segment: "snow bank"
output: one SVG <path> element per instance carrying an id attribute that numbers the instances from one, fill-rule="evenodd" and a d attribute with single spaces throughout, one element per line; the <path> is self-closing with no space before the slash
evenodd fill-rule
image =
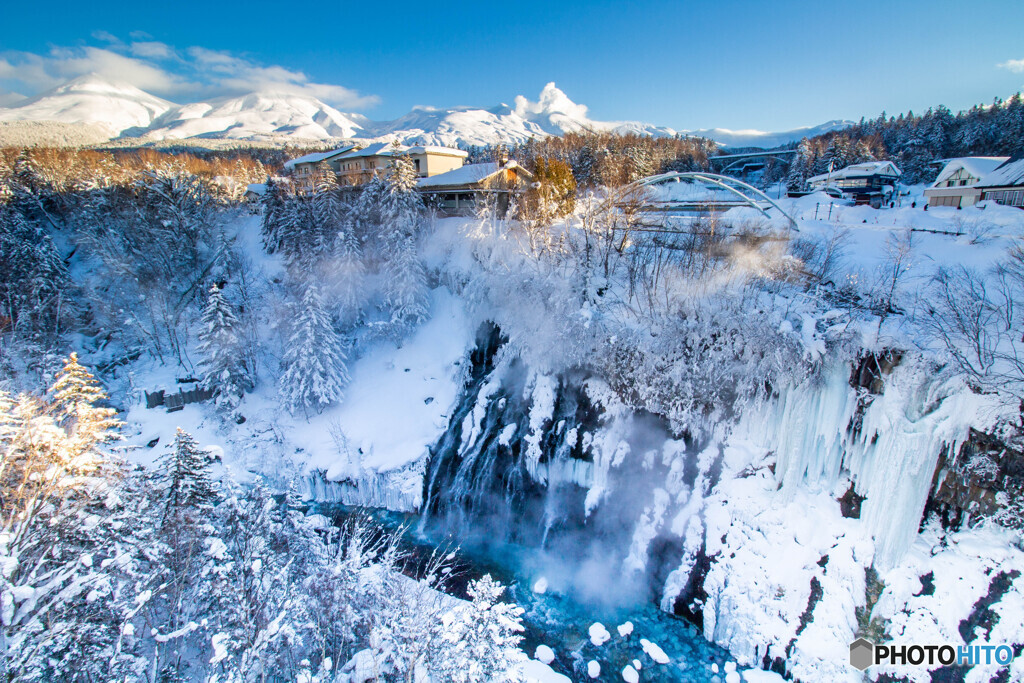
<path id="1" fill-rule="evenodd" d="M 522 664 L 521 673 L 523 677 L 524 683 L 571 683 L 571 679 L 554 671 L 545 663 L 535 660 L 528 660 Z"/>
<path id="2" fill-rule="evenodd" d="M 431 318 L 400 347 L 389 341 L 380 341 L 350 368 L 352 379 L 343 402 L 304 425 L 296 421 L 291 437 L 309 454 L 304 467 L 311 473 L 310 493 L 316 498 L 400 510 L 414 510 L 421 504 L 423 461 L 429 449 L 447 427 L 449 414 L 460 390 L 467 353 L 474 344 L 474 332 L 459 301 L 444 288 L 432 293 Z"/>
<path id="3" fill-rule="evenodd" d="M 860 673 L 848 666 L 848 644 L 854 640 L 855 608 L 864 602 L 864 567 L 870 564 L 873 550 L 870 540 L 858 529 L 859 521 L 843 518 L 838 504 L 829 494 L 798 491 L 779 497 L 775 481 L 768 469 L 760 469 L 746 477 L 727 480 L 707 502 L 707 555 L 716 557 L 705 578 L 704 635 L 725 648 L 744 666 L 760 666 L 764 656 L 783 659 L 794 675 L 805 680 L 860 681 Z M 823 592 L 813 605 L 812 622 L 798 635 L 802 617 L 812 601 L 812 585 L 818 583 Z M 786 646 L 795 639 L 794 649 L 787 654 Z"/>
<path id="4" fill-rule="evenodd" d="M 888 622 L 887 631 L 895 641 L 910 643 L 948 643 L 955 646 L 1019 642 L 1024 625 L 1024 553 L 1014 544 L 1017 535 L 992 525 L 946 534 L 934 525 L 929 525 L 919 537 L 903 562 L 880 577 L 885 587 L 873 611 L 873 617 Z M 965 638 L 960 625 L 971 616 L 978 601 L 989 596 L 998 574 L 1017 572 L 1019 577 L 1010 580 L 1005 594 L 990 608 L 997 618 L 978 626 Z M 879 668 L 877 672 L 900 676 L 916 683 L 932 680 L 928 668 L 921 667 Z M 977 665 L 968 672 L 967 681 L 988 681 L 995 678 L 1000 667 Z M 1024 664 L 1018 656 L 1012 665 L 1010 680 L 1021 680 Z"/>
<path id="5" fill-rule="evenodd" d="M 600 646 L 607 642 L 610 638 L 610 634 L 604 626 L 600 622 L 596 622 L 588 628 L 590 640 L 595 646 Z"/>

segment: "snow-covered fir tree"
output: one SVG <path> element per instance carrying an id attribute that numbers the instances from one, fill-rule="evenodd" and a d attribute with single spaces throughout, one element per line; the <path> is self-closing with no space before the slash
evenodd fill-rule
<path id="1" fill-rule="evenodd" d="M 469 584 L 467 591 L 472 601 L 444 615 L 444 637 L 450 647 L 438 649 L 442 656 L 432 663 L 431 672 L 455 683 L 500 680 L 506 677 L 516 664 L 514 653 L 521 640 L 523 608 L 500 600 L 506 588 L 488 575 Z"/>
<path id="2" fill-rule="evenodd" d="M 323 273 L 323 281 L 327 283 L 327 291 L 332 301 L 336 302 L 336 315 L 343 329 L 355 323 L 365 296 L 363 289 L 365 273 L 362 250 L 355 233 L 353 221 L 349 218 L 342 222 L 341 227 L 335 239 L 332 254 L 322 267 Z"/>
<path id="3" fill-rule="evenodd" d="M 308 198 L 300 197 L 293 197 L 287 201 L 281 213 L 278 227 L 279 245 L 279 250 L 285 257 L 290 266 L 301 271 L 308 266 L 310 253 L 312 245 L 315 241 L 315 224 L 312 213 L 312 203 Z"/>
<path id="4" fill-rule="evenodd" d="M 198 348 L 202 356 L 199 365 L 205 387 L 216 392 L 218 403 L 227 407 L 235 408 L 245 392 L 253 387 L 250 371 L 245 367 L 242 347 L 242 332 L 239 321 L 220 287 L 215 283 L 209 291 L 207 303 L 202 315 Z"/>
<path id="5" fill-rule="evenodd" d="M 374 175 L 370 180 L 362 186 L 352 208 L 350 215 L 355 236 L 361 244 L 370 244 L 375 246 L 379 244 L 382 208 L 388 193 L 388 186 L 384 178 L 379 175 Z"/>
<path id="6" fill-rule="evenodd" d="M 214 561 L 206 549 L 217 545 L 219 539 L 209 523 L 210 511 L 217 499 L 217 491 L 211 479 L 208 453 L 200 449 L 194 438 L 179 427 L 173 442 L 156 464 L 155 512 L 150 521 L 154 529 L 155 543 L 147 552 L 153 563 L 147 588 L 152 597 L 145 603 L 145 618 L 155 632 L 152 669 L 159 672 L 160 681 L 193 681 L 202 670 L 189 656 L 193 633 L 199 631 L 199 622 L 210 610 L 214 600 L 213 581 Z"/>
<path id="7" fill-rule="evenodd" d="M 69 671 L 84 680 L 99 679 L 113 673 L 121 677 L 134 660 L 124 649 L 116 649 L 121 626 L 131 606 L 126 594 L 135 576 L 130 549 L 137 539 L 128 519 L 137 514 L 123 494 L 126 474 L 120 462 L 100 447 L 113 439 L 117 424 L 100 404 L 107 398 L 77 361 L 69 359 L 55 381 L 53 393 L 61 398 L 50 404 L 27 394 L 14 399 L 0 391 L 0 450 L 4 461 L 0 473 L 0 537 L 0 560 L 5 568 L 0 577 L 0 672 L 8 680 L 70 680 Z"/>
<path id="8" fill-rule="evenodd" d="M 421 219 L 422 201 L 415 189 L 416 175 L 412 162 L 406 155 L 395 155 L 387 179 L 381 214 L 380 239 L 383 251 L 382 271 L 384 286 L 384 299 L 391 316 L 391 323 L 396 334 L 401 334 L 405 329 L 422 321 L 427 315 L 427 287 L 425 270 L 417 252 L 415 239 Z"/>
<path id="9" fill-rule="evenodd" d="M 168 509 L 174 509 L 184 506 L 197 508 L 208 506 L 216 499 L 217 495 L 211 476 L 208 452 L 201 449 L 192 435 L 178 426 L 173 444 L 169 445 L 167 451 L 157 463 L 160 469 L 159 479 L 163 484 L 163 494 Z"/>
<path id="10" fill-rule="evenodd" d="M 336 176 L 332 168 L 326 163 L 322 163 L 317 169 L 313 179 L 313 215 L 318 241 L 325 242 L 324 246 L 330 246 L 330 242 L 339 230 L 343 209 Z"/>
<path id="11" fill-rule="evenodd" d="M 69 281 L 67 268 L 50 237 L 33 222 L 12 202 L 5 202 L 0 195 L 0 311 L 10 322 L 14 331 L 29 336 L 43 335 L 52 336 L 59 332 L 59 319 Z"/>
<path id="12" fill-rule="evenodd" d="M 116 417 L 116 410 L 100 405 L 106 398 L 106 394 L 92 374 L 78 362 L 77 353 L 71 353 L 50 391 L 53 398 L 53 407 L 59 423 L 73 439 L 72 443 L 76 453 L 83 454 L 92 452 L 96 447 L 113 439 L 120 424 Z"/>
<path id="13" fill-rule="evenodd" d="M 789 190 L 796 191 L 802 191 L 805 187 L 807 179 L 813 175 L 812 170 L 813 158 L 810 143 L 807 138 L 803 138 L 799 144 L 797 153 L 790 165 L 788 174 L 786 180 L 786 185 Z"/>
<path id="14" fill-rule="evenodd" d="M 261 234 L 263 245 L 267 252 L 273 254 L 281 248 L 281 229 L 286 203 L 286 197 L 284 189 L 271 177 L 266 184 L 266 190 L 261 199 L 262 209 Z"/>
<path id="15" fill-rule="evenodd" d="M 426 319 L 428 311 L 428 292 L 425 269 L 419 257 L 412 236 L 406 236 L 400 239 L 396 234 L 391 252 L 383 268 L 385 283 L 385 302 L 391 317 L 391 321 L 395 334 L 400 335 L 409 328 L 418 324 Z"/>
<path id="16" fill-rule="evenodd" d="M 308 285 L 298 309 L 283 361 L 284 370 L 280 379 L 280 387 L 284 405 L 293 413 L 300 409 L 306 411 L 311 408 L 318 412 L 343 397 L 343 388 L 349 379 L 342 342 L 332 326 L 330 316 L 325 309 L 317 285 Z"/>
<path id="17" fill-rule="evenodd" d="M 314 641 L 312 611 L 319 607 L 303 597 L 303 589 L 309 575 L 299 572 L 302 568 L 316 575 L 316 556 L 304 558 L 314 563 L 298 562 L 286 551 L 316 544 L 316 533 L 299 517 L 285 523 L 291 512 L 275 502 L 269 489 L 258 481 L 242 490 L 235 490 L 215 509 L 217 525 L 224 543 L 218 549 L 214 574 L 215 600 L 210 613 L 208 639 L 212 652 L 209 662 L 225 681 L 293 680 L 302 658 L 296 654 L 305 653 L 319 661 L 321 657 L 307 649 L 307 643 Z"/>

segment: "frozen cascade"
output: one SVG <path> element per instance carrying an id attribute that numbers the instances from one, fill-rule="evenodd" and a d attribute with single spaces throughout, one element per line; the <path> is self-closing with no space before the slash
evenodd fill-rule
<path id="1" fill-rule="evenodd" d="M 327 503 L 340 503 L 344 505 L 383 508 L 400 512 L 415 512 L 422 506 L 422 485 L 425 462 L 419 460 L 406 467 L 383 472 L 360 471 L 358 478 L 353 479 L 348 477 L 340 480 L 331 480 L 323 470 L 312 471 L 303 481 L 304 489 L 303 493 L 309 499 Z"/>
<path id="2" fill-rule="evenodd" d="M 470 544 L 508 541 L 540 549 L 538 562 L 550 561 L 564 591 L 575 582 L 602 601 L 635 600 L 639 595 L 657 594 L 664 577 L 657 564 L 677 561 L 667 522 L 679 514 L 679 502 L 689 502 L 695 483 L 702 494 L 706 484 L 698 472 L 699 464 L 706 464 L 684 440 L 673 438 L 664 419 L 625 407 L 603 380 L 582 369 L 554 374 L 538 373 L 494 343 L 489 360 L 481 356 L 474 361 L 473 376 L 449 420 L 449 428 L 432 450 L 425 476 L 422 529 L 447 532 Z"/>
<path id="3" fill-rule="evenodd" d="M 850 366 L 841 362 L 826 372 L 818 385 L 803 384 L 781 388 L 777 397 L 747 408 L 733 434 L 763 446 L 776 453 L 776 477 L 785 496 L 798 487 L 841 495 L 836 489 L 848 474 L 858 494 L 865 497 L 860 518 L 875 539 L 875 563 L 883 570 L 894 566 L 915 538 L 930 489 L 938 458 L 944 451 L 956 455 L 972 427 L 984 429 L 996 415 L 985 398 L 969 392 L 963 385 L 938 373 L 922 359 L 909 357 L 888 376 L 882 395 L 871 395 L 850 386 Z"/>

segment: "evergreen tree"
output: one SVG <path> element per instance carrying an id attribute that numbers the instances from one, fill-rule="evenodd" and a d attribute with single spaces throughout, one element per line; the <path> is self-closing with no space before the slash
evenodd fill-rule
<path id="1" fill-rule="evenodd" d="M 393 330 L 396 335 L 421 322 L 426 318 L 428 310 L 428 292 L 425 269 L 416 251 L 412 236 L 406 236 L 396 244 L 384 266 L 383 272 L 386 284 L 385 295 L 385 303 L 390 311 Z"/>
<path id="2" fill-rule="evenodd" d="M 416 177 L 414 166 L 408 156 L 398 155 L 393 158 L 391 168 L 385 183 L 381 206 L 378 244 L 383 262 L 381 268 L 384 285 L 384 302 L 390 312 L 394 332 L 398 334 L 425 318 L 427 310 L 427 296 L 426 273 L 415 249 L 415 238 L 421 217 L 422 201 L 415 189 Z"/>
<path id="3" fill-rule="evenodd" d="M 286 206 L 286 198 L 282 189 L 271 177 L 267 182 L 265 192 L 262 198 L 262 208 L 263 214 L 261 226 L 261 234 L 264 247 L 268 253 L 273 254 L 281 248 L 281 227 Z"/>
<path id="4" fill-rule="evenodd" d="M 140 537 L 128 520 L 139 513 L 124 482 L 126 472 L 118 461 L 97 449 L 99 444 L 112 440 L 116 425 L 107 410 L 98 406 L 107 397 L 74 359 L 69 359 L 54 386 L 55 401 L 51 405 L 24 394 L 15 401 L 0 391 L 0 447 L 3 453 L 3 466 L 0 470 L 0 525 L 5 541 L 0 547 L 0 561 L 6 569 L 0 576 L 0 604 L 4 605 L 0 628 L 0 672 L 7 680 L 67 680 L 69 670 L 82 680 L 102 680 L 112 673 L 123 674 L 130 658 L 129 648 L 116 648 L 121 626 L 130 609 L 135 566 L 131 550 Z"/>
<path id="5" fill-rule="evenodd" d="M 332 168 L 325 162 L 320 164 L 314 177 L 314 193 L 312 199 L 311 213 L 312 223 L 308 229 L 312 231 L 307 237 L 308 249 L 303 256 L 308 263 L 317 263 L 330 256 L 337 235 L 341 227 L 344 213 L 336 177 Z"/>
<path id="6" fill-rule="evenodd" d="M 28 335 L 56 333 L 64 294 L 70 283 L 67 268 L 50 238 L 13 203 L 0 204 L 0 304 L 3 317 L 7 318 L 8 325 L 16 331 L 23 331 Z M 0 332 L 6 326 L 0 321 Z"/>
<path id="7" fill-rule="evenodd" d="M 215 284 L 210 288 L 208 301 L 202 316 L 198 347 L 202 357 L 199 366 L 203 376 L 203 386 L 216 392 L 218 403 L 232 408 L 236 406 L 244 393 L 252 388 L 251 376 L 244 364 L 242 346 L 242 332 L 239 322 L 221 289 Z"/>
<path id="8" fill-rule="evenodd" d="M 325 162 L 319 165 L 313 179 L 313 214 L 318 230 L 324 234 L 332 236 L 337 232 L 342 216 L 342 208 L 336 176 L 330 165 Z"/>
<path id="9" fill-rule="evenodd" d="M 409 193 L 414 191 L 417 183 L 417 173 L 412 159 L 406 154 L 400 153 L 400 148 L 397 142 L 393 146 L 391 160 L 387 176 L 387 184 L 390 193 Z"/>
<path id="10" fill-rule="evenodd" d="M 382 208 L 389 189 L 385 179 L 375 174 L 369 182 L 365 183 L 361 188 L 352 209 L 351 218 L 355 237 L 361 243 L 368 243 L 372 241 L 379 241 L 382 218 Z"/>
<path id="11" fill-rule="evenodd" d="M 154 596 L 147 604 L 147 621 L 155 632 L 154 666 L 159 669 L 158 681 L 184 681 L 197 679 L 188 672 L 201 670 L 188 654 L 188 638 L 214 604 L 214 558 L 205 549 L 219 543 L 216 531 L 209 523 L 210 511 L 218 496 L 211 478 L 208 453 L 200 449 L 193 436 L 178 427 L 174 441 L 157 461 L 156 488 L 156 505 L 159 516 L 152 521 L 155 528 L 156 544 L 149 552 L 156 570 L 150 578 L 148 589 Z"/>
<path id="12" fill-rule="evenodd" d="M 813 164 L 813 152 L 811 144 L 808 138 L 803 138 L 798 145 L 798 152 L 790 165 L 790 169 L 786 181 L 787 189 L 791 191 L 802 191 L 805 187 L 807 179 L 812 175 L 811 171 Z"/>
<path id="13" fill-rule="evenodd" d="M 182 507 L 200 508 L 209 506 L 217 497 L 210 473 L 209 453 L 199 448 L 193 436 L 179 427 L 176 431 L 174 443 L 170 445 L 164 456 L 158 461 L 161 471 L 159 478 L 164 488 L 163 496 L 168 510 L 173 510 Z"/>
<path id="14" fill-rule="evenodd" d="M 77 361 L 77 353 L 71 353 L 50 391 L 53 398 L 53 406 L 55 417 L 68 434 L 73 437 L 73 443 L 76 454 L 91 452 L 96 446 L 112 441 L 121 422 L 115 418 L 116 410 L 98 405 L 105 400 L 106 395 L 91 373 Z"/>
<path id="15" fill-rule="evenodd" d="M 577 185 L 571 169 L 568 164 L 559 160 L 540 157 L 535 160 L 534 183 L 524 198 L 522 210 L 525 218 L 533 221 L 542 226 L 547 226 L 557 218 L 571 214 L 575 208 Z"/>
<path id="16" fill-rule="evenodd" d="M 337 316 L 343 327 L 353 324 L 357 319 L 363 299 L 363 287 L 365 271 L 360 245 L 355 236 L 353 222 L 346 219 L 335 239 L 332 257 L 327 261 L 323 281 L 328 283 L 330 299 L 337 302 Z"/>
<path id="17" fill-rule="evenodd" d="M 315 226 L 312 211 L 312 203 L 308 198 L 300 197 L 293 197 L 286 203 L 282 212 L 278 231 L 280 243 L 280 249 L 291 267 L 301 270 L 306 270 L 309 262 L 309 255 L 315 242 Z"/>
<path id="18" fill-rule="evenodd" d="M 27 193 L 34 193 L 41 192 L 44 188 L 46 184 L 40 173 L 36 162 L 31 153 L 28 149 L 22 149 L 15 160 L 12 175 L 14 180 L 21 190 Z"/>
<path id="19" fill-rule="evenodd" d="M 324 654 L 308 647 L 315 639 L 313 614 L 321 607 L 304 597 L 309 580 L 318 575 L 319 563 L 316 554 L 298 560 L 288 552 L 313 546 L 319 538 L 303 517 L 276 503 L 268 489 L 258 481 L 254 485 L 231 495 L 216 510 L 217 526 L 221 529 L 225 547 L 216 575 L 216 603 L 211 611 L 214 651 L 211 663 L 231 681 L 293 681 L 304 656 L 320 659 Z"/>
<path id="20" fill-rule="evenodd" d="M 645 142 L 626 149 L 626 182 L 633 182 L 642 178 L 650 176 L 654 173 L 654 166 L 649 147 Z"/>
<path id="21" fill-rule="evenodd" d="M 390 249 L 401 243 L 404 238 L 412 235 L 417 231 L 423 206 L 421 196 L 415 191 L 417 176 L 412 160 L 406 155 L 395 155 L 392 160 L 385 182 L 385 191 L 381 204 L 381 232 L 386 249 Z"/>
<path id="22" fill-rule="evenodd" d="M 293 413 L 299 408 L 305 410 L 312 408 L 319 412 L 343 397 L 343 387 L 349 380 L 346 364 L 346 358 L 341 341 L 331 326 L 330 318 L 324 308 L 317 285 L 309 285 L 305 292 L 284 358 L 284 371 L 280 379 L 281 390 L 285 405 Z"/>
<path id="23" fill-rule="evenodd" d="M 438 648 L 435 661 L 431 662 L 431 672 L 455 683 L 471 683 L 503 679 L 517 662 L 513 654 L 522 639 L 522 608 L 500 601 L 505 588 L 488 574 L 466 588 L 472 602 L 448 617 L 444 637 L 447 647 Z"/>

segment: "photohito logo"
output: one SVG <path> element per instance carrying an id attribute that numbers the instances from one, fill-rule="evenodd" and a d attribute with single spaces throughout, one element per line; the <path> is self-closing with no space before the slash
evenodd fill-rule
<path id="1" fill-rule="evenodd" d="M 1013 648 L 1008 644 L 990 645 L 956 646 L 947 644 L 941 645 L 899 645 L 893 644 L 877 645 L 864 638 L 859 638 L 850 644 L 850 664 L 861 672 L 873 665 L 912 666 L 957 665 L 970 667 L 977 665 L 1007 665 L 1013 660 L 1014 654 Z"/>

